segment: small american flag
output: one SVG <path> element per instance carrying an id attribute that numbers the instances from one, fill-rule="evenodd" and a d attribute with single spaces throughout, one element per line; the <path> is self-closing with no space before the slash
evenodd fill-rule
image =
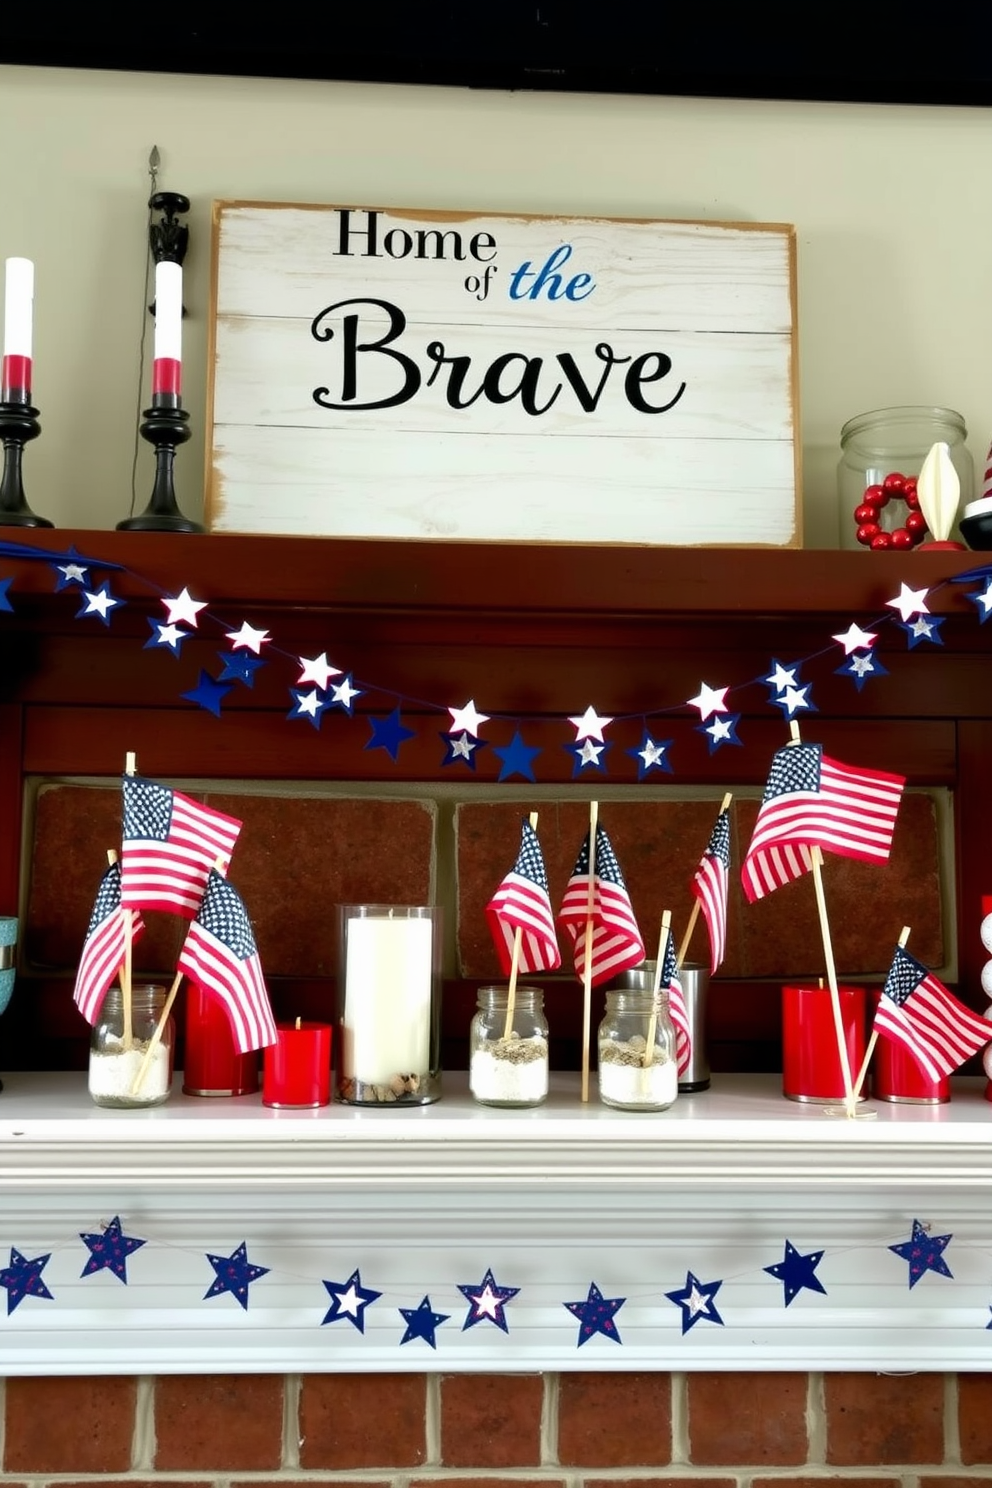
<path id="1" fill-rule="evenodd" d="M 670 1019 L 675 1029 L 677 1070 L 678 1075 L 682 1076 L 689 1066 L 692 1050 L 691 1033 L 686 1005 L 679 975 L 679 970 L 673 935 L 669 929 L 666 941 L 659 984 L 662 989 L 667 987 Z"/>
<path id="2" fill-rule="evenodd" d="M 896 949 L 874 1020 L 874 1030 L 905 1047 L 932 1081 L 949 1075 L 992 1040 L 992 1024 L 966 1007 L 920 962 L 901 946 Z"/>
<path id="3" fill-rule="evenodd" d="M 592 936 L 590 985 L 598 985 L 624 970 L 637 965 L 644 959 L 645 950 L 616 855 L 604 829 L 597 825 L 591 909 Z M 585 976 L 586 923 L 590 916 L 590 845 L 587 833 L 565 892 L 558 918 L 572 940 L 575 971 L 581 981 Z"/>
<path id="4" fill-rule="evenodd" d="M 237 1048 L 242 1054 L 276 1043 L 277 1033 L 251 924 L 244 904 L 237 890 L 215 870 L 211 870 L 197 915 L 189 927 L 177 965 L 197 985 L 218 995 L 226 1009 Z"/>
<path id="5" fill-rule="evenodd" d="M 163 910 L 191 919 L 197 912 L 211 868 L 219 862 L 226 873 L 242 822 L 194 801 L 179 792 L 136 776 L 123 776 L 123 811 L 121 891 L 123 906 Z"/>
<path id="6" fill-rule="evenodd" d="M 108 867 L 101 880 L 94 904 L 78 966 L 72 999 L 89 1024 L 95 1024 L 106 992 L 124 959 L 127 934 L 125 915 L 121 903 L 121 873 L 119 864 L 115 862 Z M 130 929 L 132 942 L 142 933 L 144 926 L 140 914 L 135 914 Z"/>
<path id="7" fill-rule="evenodd" d="M 726 807 L 720 813 L 714 826 L 710 839 L 694 875 L 692 887 L 693 896 L 699 901 L 708 930 L 711 954 L 710 974 L 714 974 L 724 958 L 726 946 L 728 888 L 730 857 L 730 837 L 729 812 Z"/>
<path id="8" fill-rule="evenodd" d="M 561 962 L 548 888 L 547 874 L 537 834 L 528 821 L 523 820 L 520 850 L 515 863 L 486 907 L 486 914 L 503 974 L 510 973 L 516 929 L 521 931 L 518 969 L 523 974 L 557 970 Z"/>
<path id="9" fill-rule="evenodd" d="M 902 776 L 843 765 L 827 757 L 819 744 L 794 744 L 779 749 L 774 758 L 742 871 L 743 888 L 749 903 L 812 870 L 812 846 L 841 855 L 880 863 L 888 859 L 898 809 L 905 781 Z"/>

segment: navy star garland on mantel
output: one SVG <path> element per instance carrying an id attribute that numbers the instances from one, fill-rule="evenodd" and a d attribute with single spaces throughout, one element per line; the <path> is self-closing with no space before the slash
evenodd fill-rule
<path id="1" fill-rule="evenodd" d="M 437 731 L 445 752 L 439 767 L 476 771 L 481 751 L 488 746 L 500 783 L 517 779 L 536 784 L 535 762 L 543 751 L 523 737 L 529 715 L 485 714 L 471 700 L 462 707 L 405 696 L 386 683 L 361 682 L 328 661 L 326 652 L 312 658 L 297 656 L 243 619 L 238 625 L 215 613 L 185 587 L 172 596 L 155 582 L 119 564 L 69 549 L 61 551 L 11 541 L 0 543 L 0 561 L 45 563 L 53 572 L 55 591 L 74 590 L 80 603 L 75 618 L 111 626 L 116 611 L 127 606 L 112 590 L 112 575 L 123 572 L 161 599 L 166 620 L 149 619 L 151 634 L 141 645 L 146 650 L 168 651 L 173 661 L 181 661 L 183 644 L 205 624 L 222 630 L 227 649 L 219 652 L 217 675 L 201 668 L 195 685 L 178 692 L 179 698 L 219 719 L 235 686 L 253 687 L 257 671 L 278 658 L 297 669 L 286 689 L 291 703 L 286 719 L 306 721 L 318 731 L 329 708 L 353 717 L 355 701 L 367 694 L 391 699 L 391 712 L 366 716 L 371 732 L 363 748 L 383 752 L 395 765 L 402 749 L 418 732 L 403 722 L 403 713 L 447 715 L 447 727 Z M 601 716 L 593 706 L 557 721 L 575 728 L 575 739 L 562 745 L 573 757 L 572 779 L 607 776 L 612 741 L 605 737 L 608 726 L 638 722 L 642 730 L 640 746 L 617 751 L 616 759 L 632 759 L 638 783 L 662 773 L 674 774 L 673 738 L 657 738 L 651 720 L 683 718 L 687 709 L 699 710 L 695 730 L 705 738 L 708 753 L 744 743 L 737 732 L 745 712 L 731 707 L 726 698 L 763 687 L 766 705 L 790 720 L 803 713 L 818 711 L 805 670 L 842 647 L 845 660 L 831 670 L 851 678 L 858 693 L 890 672 L 874 649 L 881 627 L 904 633 L 907 651 L 923 644 L 943 646 L 941 631 L 947 617 L 930 613 L 927 597 L 950 584 L 972 586 L 962 594 L 982 626 L 992 613 L 992 565 L 982 564 L 940 582 L 931 589 L 915 589 L 903 581 L 883 613 L 866 629 L 852 621 L 809 656 L 784 661 L 771 657 L 767 672 L 719 687 L 703 680 L 695 697 L 655 705 L 623 717 Z M 0 574 L 0 616 L 15 611 L 10 595 L 14 575 Z M 513 730 L 508 742 L 480 736 L 484 725 Z"/>
<path id="2" fill-rule="evenodd" d="M 128 1234 L 119 1215 L 31 1257 L 11 1244 L 9 1265 L 0 1268 L 0 1289 L 7 1292 L 7 1318 L 27 1301 L 59 1302 L 41 1276 L 57 1248 L 81 1241 L 87 1257 L 80 1276 L 86 1279 L 105 1269 L 126 1286 L 130 1283 L 127 1261 L 142 1251 L 138 1265 L 155 1270 L 156 1242 Z M 724 1327 L 728 1326 L 715 1301 L 724 1286 L 747 1280 L 749 1297 L 752 1272 L 703 1281 L 689 1268 L 683 1286 L 639 1296 L 631 1299 L 638 1304 L 669 1302 L 679 1309 L 683 1338 L 701 1321 Z M 347 1322 L 355 1333 L 366 1335 L 366 1311 L 386 1298 L 386 1294 L 365 1284 L 357 1265 L 344 1281 L 314 1279 L 315 1290 L 322 1285 L 330 1305 L 313 1313 L 315 1326 Z M 508 1309 L 523 1289 L 499 1283 L 489 1266 L 477 1283 L 450 1283 L 468 1305 L 460 1332 L 488 1323 L 502 1335 L 512 1332 Z M 952 1282 L 955 1277 L 944 1256 L 953 1237 L 952 1233 L 932 1234 L 932 1225 L 913 1218 L 910 1239 L 884 1245 L 886 1249 L 908 1264 L 908 1284 L 910 1291 L 931 1272 Z M 593 1280 L 584 1298 L 560 1304 L 579 1324 L 574 1346 L 580 1349 L 599 1337 L 622 1347 L 617 1315 L 629 1299 L 627 1295 L 607 1296 Z M 229 1293 L 243 1310 L 248 1311 L 251 1286 L 263 1277 L 280 1273 L 248 1259 L 248 1241 L 242 1240 L 229 1255 L 205 1252 L 216 1279 L 200 1299 L 204 1302 Z M 823 1248 L 804 1251 L 785 1238 L 783 1259 L 759 1268 L 781 1286 L 782 1304 L 787 1310 L 803 1290 L 825 1297 L 828 1291 L 816 1272 L 829 1253 Z M 416 1307 L 397 1306 L 405 1326 L 397 1347 L 419 1341 L 436 1350 L 438 1331 L 453 1315 L 435 1309 L 429 1294 L 424 1294 Z M 192 1305 L 193 1297 L 184 1302 L 173 1294 L 172 1306 Z M 866 1248 L 876 1248 L 882 1241 L 866 1242 Z M 981 1327 L 992 1331 L 982 1316 Z"/>

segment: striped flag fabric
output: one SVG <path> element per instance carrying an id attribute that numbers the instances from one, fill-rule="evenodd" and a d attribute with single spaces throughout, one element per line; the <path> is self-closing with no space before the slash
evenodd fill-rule
<path id="1" fill-rule="evenodd" d="M 714 974 L 724 958 L 726 947 L 728 891 L 730 857 L 730 840 L 729 807 L 721 811 L 713 828 L 709 841 L 694 875 L 692 886 L 693 895 L 699 902 L 708 931 L 710 944 L 710 975 Z"/>
<path id="2" fill-rule="evenodd" d="M 525 818 L 522 825 L 521 843 L 516 861 L 487 905 L 485 911 L 503 974 L 508 975 L 511 969 L 513 948 L 517 929 L 521 930 L 518 969 L 524 975 L 540 971 L 553 971 L 559 968 L 561 960 L 550 899 L 545 864 L 536 831 Z"/>
<path id="3" fill-rule="evenodd" d="M 242 822 L 197 802 L 179 792 L 137 776 L 125 775 L 123 779 L 123 808 L 121 893 L 123 906 L 167 911 L 190 919 L 197 913 L 211 869 L 218 863 L 226 874 Z"/>
<path id="4" fill-rule="evenodd" d="M 595 842 L 595 857 L 592 879 L 590 985 L 595 986 L 640 963 L 645 958 L 645 950 L 619 864 L 605 830 L 597 824 Z M 590 835 L 588 831 L 565 891 L 558 918 L 572 942 L 575 971 L 581 981 L 585 978 L 586 925 L 590 914 L 589 892 L 590 880 Z"/>
<path id="5" fill-rule="evenodd" d="M 668 989 L 669 1015 L 675 1030 L 677 1071 L 679 1077 L 685 1074 L 690 1062 L 692 1052 L 691 1031 L 679 973 L 679 967 L 672 933 L 669 929 L 664 952 L 659 986 Z"/>
<path id="6" fill-rule="evenodd" d="M 743 890 L 750 903 L 812 870 L 811 848 L 869 861 L 887 861 L 905 780 L 903 776 L 844 765 L 826 756 L 820 744 L 791 744 L 780 749 L 774 757 L 742 872 Z"/>
<path id="7" fill-rule="evenodd" d="M 968 1009 L 920 962 L 901 946 L 897 946 L 880 998 L 873 1025 L 874 1031 L 902 1045 L 932 1081 L 936 1081 L 951 1074 L 992 1040 L 992 1023 Z"/>
<path id="8" fill-rule="evenodd" d="M 277 1032 L 250 919 L 240 894 L 219 872 L 211 868 L 199 909 L 188 930 L 177 965 L 198 986 L 216 994 L 225 1007 L 238 1051 L 244 1053 L 277 1043 Z"/>
<path id="9" fill-rule="evenodd" d="M 95 1025 L 107 989 L 114 980 L 125 957 L 126 940 L 128 931 L 121 901 L 121 872 L 119 863 L 115 862 L 106 869 L 99 885 L 79 961 L 73 992 L 74 1003 L 90 1025 Z M 140 914 L 134 914 L 130 930 L 132 944 L 144 930 L 144 924 Z"/>

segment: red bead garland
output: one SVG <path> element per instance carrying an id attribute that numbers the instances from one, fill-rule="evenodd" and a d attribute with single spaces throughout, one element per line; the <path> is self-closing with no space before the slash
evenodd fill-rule
<path id="1" fill-rule="evenodd" d="M 881 484 L 873 484 L 865 490 L 862 502 L 854 511 L 858 543 L 873 550 L 908 550 L 920 545 L 926 533 L 926 521 L 919 508 L 916 478 L 893 472 L 886 476 Z M 880 511 L 893 499 L 903 499 L 909 512 L 904 525 L 889 532 L 882 529 L 879 520 Z"/>

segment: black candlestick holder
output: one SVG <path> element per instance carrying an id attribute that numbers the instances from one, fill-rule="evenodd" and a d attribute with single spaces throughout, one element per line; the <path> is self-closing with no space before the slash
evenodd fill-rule
<path id="1" fill-rule="evenodd" d="M 0 525 L 40 527 L 51 528 L 52 522 L 35 514 L 26 502 L 22 479 L 22 456 L 24 445 L 41 434 L 37 410 L 27 402 L 0 401 L 0 438 L 3 448 L 3 470 L 0 479 Z"/>
<path id="2" fill-rule="evenodd" d="M 205 530 L 202 525 L 185 516 L 178 506 L 174 485 L 174 461 L 176 448 L 192 436 L 188 426 L 189 414 L 179 406 L 178 398 L 171 394 L 153 394 L 152 407 L 144 412 L 139 433 L 155 447 L 156 461 L 154 484 L 149 504 L 143 513 L 123 520 L 117 524 L 117 530 L 134 531 L 160 531 L 201 533 Z"/>

